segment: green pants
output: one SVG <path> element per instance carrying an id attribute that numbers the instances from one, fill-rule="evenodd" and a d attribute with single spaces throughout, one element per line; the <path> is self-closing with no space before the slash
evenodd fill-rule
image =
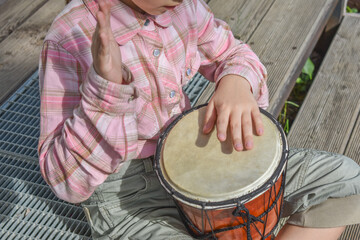
<path id="1" fill-rule="evenodd" d="M 166 239 L 193 239 L 187 232 L 179 216 L 173 201 L 160 184 L 152 167 L 152 160 L 149 158 L 132 160 L 124 164 L 118 173 L 110 175 L 104 183 L 99 186 L 91 197 L 82 204 L 85 213 L 92 230 L 93 239 L 124 239 L 137 240 L 153 239 L 157 240 Z M 290 224 L 307 227 L 334 227 L 360 223 L 360 166 L 345 156 L 319 151 L 304 149 L 291 149 L 289 155 L 285 188 L 283 217 L 287 217 Z"/>

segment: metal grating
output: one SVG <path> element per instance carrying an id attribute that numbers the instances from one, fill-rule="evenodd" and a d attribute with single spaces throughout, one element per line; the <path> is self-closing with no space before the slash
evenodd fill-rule
<path id="1" fill-rule="evenodd" d="M 191 104 L 191 106 L 194 106 L 197 102 L 199 98 L 205 89 L 209 84 L 209 81 L 204 78 L 201 74 L 197 73 L 196 73 L 192 80 L 183 88 L 184 92 L 186 93 L 190 100 Z"/>
<path id="2" fill-rule="evenodd" d="M 40 101 L 38 86 L 38 74 L 36 71 L 0 108 L 0 240 L 19 239 L 91 239 L 91 232 L 81 207 L 62 201 L 55 196 L 42 178 L 38 163 L 37 147 L 40 121 L 39 117 Z M 188 85 L 184 87 L 184 91 L 189 97 L 193 107 L 208 84 L 206 79 L 197 73 Z"/>
<path id="3" fill-rule="evenodd" d="M 34 73 L 0 108 L 0 239 L 22 239 L 90 239 L 91 232 L 81 207 L 62 201 L 55 196 L 42 178 L 38 164 L 37 149 L 37 144 L 39 133 L 39 115 L 40 101 L 38 89 L 38 74 Z"/>

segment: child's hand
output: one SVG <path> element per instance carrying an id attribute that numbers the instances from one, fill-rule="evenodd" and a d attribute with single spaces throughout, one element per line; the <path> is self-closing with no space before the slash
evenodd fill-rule
<path id="1" fill-rule="evenodd" d="M 118 45 L 113 35 L 110 24 L 110 12 L 111 4 L 109 0 L 98 0 L 99 10 L 97 14 L 97 24 L 96 29 L 93 35 L 92 40 L 91 50 L 93 58 L 93 65 L 96 72 L 98 74 L 105 79 L 109 81 L 121 84 L 122 82 L 122 62 L 120 50 Z"/>
<path id="2" fill-rule="evenodd" d="M 214 94 L 207 107 L 203 131 L 206 134 L 210 132 L 216 123 L 217 131 L 217 136 L 220 141 L 225 141 L 227 137 L 227 129 L 230 128 L 231 136 L 234 148 L 238 151 L 245 149 L 249 150 L 253 148 L 253 127 L 257 135 L 263 135 L 263 125 L 259 109 L 256 101 L 252 94 L 250 86 L 246 79 L 235 75 L 226 75 L 220 82 Z"/>

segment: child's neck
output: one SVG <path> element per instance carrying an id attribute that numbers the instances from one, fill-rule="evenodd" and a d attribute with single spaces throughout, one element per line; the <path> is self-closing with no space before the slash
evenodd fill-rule
<path id="1" fill-rule="evenodd" d="M 136 5 L 134 4 L 132 0 L 119 0 L 134 10 L 140 13 L 144 14 L 147 12 L 145 12 Z"/>

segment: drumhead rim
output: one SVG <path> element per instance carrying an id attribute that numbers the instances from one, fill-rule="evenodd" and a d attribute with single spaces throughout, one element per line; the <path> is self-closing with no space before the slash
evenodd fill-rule
<path id="1" fill-rule="evenodd" d="M 285 170 L 289 149 L 285 134 L 281 126 L 275 118 L 271 114 L 264 110 L 260 108 L 260 112 L 267 116 L 275 125 L 280 132 L 281 140 L 283 147 L 280 160 L 278 165 L 269 179 L 268 179 L 256 189 L 252 192 L 233 199 L 228 200 L 205 202 L 190 198 L 178 191 L 172 186 L 168 183 L 161 170 L 160 164 L 162 151 L 164 142 L 166 138 L 174 126 L 184 117 L 188 114 L 203 107 L 207 106 L 207 104 L 203 104 L 185 111 L 176 118 L 159 137 L 158 142 L 156 149 L 154 161 L 154 169 L 157 175 L 160 182 L 167 192 L 173 197 L 181 202 L 194 207 L 199 208 L 208 209 L 212 209 L 225 208 L 230 206 L 234 206 L 240 202 L 241 203 L 247 202 L 255 198 L 263 193 L 268 190 L 271 186 L 275 184 L 278 179 L 282 174 Z"/>

